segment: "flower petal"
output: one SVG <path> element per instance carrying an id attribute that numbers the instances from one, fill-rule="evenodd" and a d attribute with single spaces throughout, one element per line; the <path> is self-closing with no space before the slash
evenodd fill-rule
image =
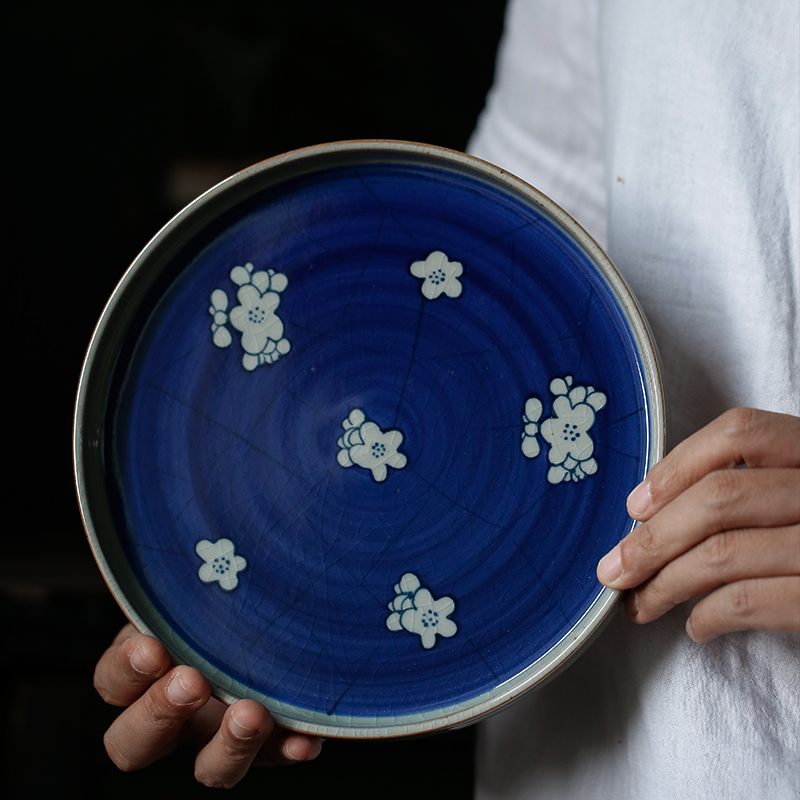
<path id="1" fill-rule="evenodd" d="M 226 311 L 228 306 L 229 299 L 227 293 L 220 289 L 218 289 L 213 291 L 210 297 L 211 304 L 215 311 Z"/>
<path id="2" fill-rule="evenodd" d="M 378 482 L 384 482 L 387 476 L 387 469 L 386 464 L 382 463 L 372 467 L 372 473 L 374 480 Z"/>
<path id="3" fill-rule="evenodd" d="M 288 279 L 286 275 L 279 272 L 270 275 L 270 290 L 279 293 L 285 290 L 288 284 Z"/>
<path id="4" fill-rule="evenodd" d="M 432 606 L 434 611 L 438 613 L 442 617 L 446 617 L 455 610 L 455 604 L 452 598 L 446 596 L 432 602 Z"/>
<path id="5" fill-rule="evenodd" d="M 364 443 L 364 445 L 368 447 L 376 441 L 383 435 L 378 425 L 372 422 L 367 422 L 363 424 L 359 428 L 361 438 Z"/>
<path id="6" fill-rule="evenodd" d="M 275 344 L 282 339 L 284 328 L 282 320 L 277 316 L 271 313 L 264 324 L 263 331 Z"/>
<path id="7" fill-rule="evenodd" d="M 209 540 L 205 539 L 199 541 L 196 545 L 195 549 L 197 554 L 206 561 L 212 560 L 219 555 L 218 543 L 213 543 Z"/>
<path id="8" fill-rule="evenodd" d="M 435 643 L 436 633 L 436 628 L 433 627 L 429 627 L 420 632 L 420 636 L 422 645 L 425 649 L 429 649 L 433 647 Z"/>
<path id="9" fill-rule="evenodd" d="M 262 331 L 244 332 L 241 339 L 241 344 L 246 353 L 256 355 L 264 351 L 269 341 L 268 335 Z"/>
<path id="10" fill-rule="evenodd" d="M 426 279 L 421 288 L 422 293 L 429 301 L 437 298 L 441 292 L 443 287 L 440 285 L 435 285 L 430 281 Z"/>
<path id="11" fill-rule="evenodd" d="M 260 270 L 261 271 L 254 272 L 251 276 L 251 282 L 258 290 L 258 291 L 263 294 L 271 289 L 271 280 L 268 272 Z"/>
<path id="12" fill-rule="evenodd" d="M 449 261 L 445 253 L 439 249 L 431 252 L 426 259 L 425 263 L 429 272 L 439 269 L 446 270 L 449 263 Z"/>
<path id="13" fill-rule="evenodd" d="M 540 428 L 540 432 L 544 439 L 553 447 L 557 440 L 558 432 L 555 427 L 556 419 L 550 418 L 541 424 Z"/>
<path id="14" fill-rule="evenodd" d="M 432 607 L 434 603 L 433 597 L 430 591 L 426 588 L 420 588 L 414 595 L 414 603 L 416 607 L 422 611 Z"/>
<path id="15" fill-rule="evenodd" d="M 607 398 L 605 394 L 601 392 L 593 392 L 588 395 L 586 402 L 596 411 L 601 410 L 607 404 Z"/>
<path id="16" fill-rule="evenodd" d="M 583 435 L 572 445 L 572 452 L 575 458 L 580 461 L 584 461 L 591 458 L 594 448 L 594 442 L 589 435 Z"/>
<path id="17" fill-rule="evenodd" d="M 570 401 L 573 406 L 577 405 L 583 402 L 586 396 L 586 388 L 582 386 L 576 386 L 570 390 L 568 396 Z"/>
<path id="18" fill-rule="evenodd" d="M 385 462 L 387 465 L 397 469 L 401 469 L 405 467 L 407 463 L 407 458 L 404 454 L 395 452 L 386 457 Z"/>
<path id="19" fill-rule="evenodd" d="M 220 326 L 214 331 L 212 339 L 215 345 L 220 348 L 227 348 L 232 342 L 232 338 L 229 330 L 225 327 Z"/>
<path id="20" fill-rule="evenodd" d="M 420 587 L 420 582 L 416 575 L 412 573 L 405 573 L 400 580 L 399 587 L 404 593 L 415 593 Z"/>
<path id="21" fill-rule="evenodd" d="M 548 482 L 553 484 L 557 484 L 568 478 L 569 473 L 560 466 L 554 466 L 549 469 L 547 476 Z"/>
<path id="22" fill-rule="evenodd" d="M 249 283 L 246 283 L 237 290 L 237 301 L 243 306 L 245 310 L 253 307 L 261 299 L 262 295 L 255 286 Z"/>
<path id="23" fill-rule="evenodd" d="M 227 328 L 219 327 L 214 332 L 214 338 L 213 336 L 214 344 L 218 347 L 229 347 L 233 340 L 231 337 L 231 333 Z"/>
<path id="24" fill-rule="evenodd" d="M 590 475 L 595 473 L 598 468 L 598 464 L 594 458 L 590 458 L 581 462 L 581 467 L 583 471 L 586 475 Z"/>
<path id="25" fill-rule="evenodd" d="M 533 436 L 524 435 L 523 438 L 521 447 L 523 454 L 526 458 L 534 458 L 540 454 L 540 446 L 538 440 Z"/>
<path id="26" fill-rule="evenodd" d="M 353 409 L 350 413 L 347 420 L 350 426 L 360 426 L 366 421 L 366 417 L 364 413 L 361 409 Z"/>
<path id="27" fill-rule="evenodd" d="M 250 272 L 245 267 L 237 266 L 231 270 L 230 277 L 233 282 L 238 285 L 248 284 L 250 281 Z M 248 264 L 248 265 L 252 270 L 252 264 Z"/>
<path id="28" fill-rule="evenodd" d="M 541 401 L 536 397 L 531 397 L 526 400 L 524 414 L 528 421 L 532 423 L 537 423 L 541 416 L 543 407 Z"/>
<path id="29" fill-rule="evenodd" d="M 230 555 L 235 551 L 235 546 L 231 540 L 226 538 L 222 538 L 216 542 L 219 549 L 218 556 L 223 557 Z"/>
<path id="30" fill-rule="evenodd" d="M 229 320 L 233 327 L 242 332 L 243 332 L 247 329 L 248 321 L 246 309 L 241 304 L 232 309 L 229 315 Z"/>
<path id="31" fill-rule="evenodd" d="M 387 628 L 392 631 L 399 631 L 403 629 L 403 627 L 400 621 L 400 613 L 393 613 L 387 618 L 386 623 Z"/>
<path id="32" fill-rule="evenodd" d="M 414 627 L 417 620 L 417 612 L 415 608 L 410 608 L 402 613 L 400 620 L 403 628 L 409 632 L 414 632 Z"/>
<path id="33" fill-rule="evenodd" d="M 554 401 L 553 406 L 553 410 L 557 418 L 564 420 L 571 419 L 573 411 L 569 398 L 565 395 L 560 395 Z"/>
<path id="34" fill-rule="evenodd" d="M 456 277 L 451 277 L 446 280 L 442 288 L 449 298 L 458 298 L 462 293 L 463 287 L 460 281 Z"/>
<path id="35" fill-rule="evenodd" d="M 239 582 L 238 577 L 235 572 L 231 571 L 219 580 L 220 585 L 223 589 L 227 591 L 231 591 L 236 588 Z"/>

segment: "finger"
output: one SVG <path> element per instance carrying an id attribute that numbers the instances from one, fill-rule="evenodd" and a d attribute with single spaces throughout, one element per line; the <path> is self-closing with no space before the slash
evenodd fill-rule
<path id="1" fill-rule="evenodd" d="M 290 731 L 275 725 L 273 731 L 259 751 L 253 762 L 253 766 L 264 767 L 287 765 L 312 760 L 318 756 L 322 747 L 323 740 L 317 736 Z M 201 748 L 210 742 L 222 724 L 229 707 L 213 697 L 191 720 L 186 727 L 187 734 Z"/>
<path id="2" fill-rule="evenodd" d="M 210 699 L 210 688 L 207 680 L 197 671 L 189 667 L 176 667 L 148 689 L 146 693 L 120 715 L 106 732 L 104 742 L 108 753 L 114 763 L 125 772 L 142 768 L 170 752 L 176 746 L 185 723 Z"/>
<path id="3" fill-rule="evenodd" d="M 656 619 L 680 603 L 705 593 L 723 584 L 754 578 L 800 575 L 800 524 L 788 527 L 725 532 L 712 536 L 667 565 L 643 585 L 631 591 L 625 605 L 627 614 L 637 623 L 645 623 Z"/>
<path id="4" fill-rule="evenodd" d="M 742 408 L 730 410 L 681 443 L 649 472 L 644 481 L 631 492 L 627 503 L 629 514 L 636 520 L 649 519 L 689 487 L 710 473 L 740 465 L 763 468 L 800 468 L 800 417 Z"/>
<path id="5" fill-rule="evenodd" d="M 800 469 L 747 469 L 743 470 L 722 470 L 710 474 L 684 492 L 656 515 L 636 528 L 599 562 L 597 572 L 598 578 L 604 585 L 617 589 L 629 589 L 643 583 L 667 564 L 710 536 L 720 532 L 750 527 L 776 527 L 794 524 L 800 517 Z"/>
<path id="6" fill-rule="evenodd" d="M 171 663 L 169 655 L 164 647 L 156 640 L 151 637 L 137 633 L 134 627 L 128 623 L 117 635 L 96 666 L 93 685 L 105 702 L 117 706 L 128 706 L 144 694 L 149 687 L 169 670 Z"/>
<path id="7" fill-rule="evenodd" d="M 800 576 L 755 579 L 728 584 L 715 591 L 696 605 L 687 621 L 686 629 L 689 636 L 695 641 L 701 643 L 709 641 L 722 633 L 753 629 L 764 629 L 800 633 Z"/>
<path id="8" fill-rule="evenodd" d="M 198 781 L 211 788 L 231 788 L 241 780 L 249 769 L 262 747 L 274 730 L 273 720 L 266 708 L 253 700 L 241 700 L 226 710 L 216 735 L 199 753 L 195 763 L 195 776 Z"/>
<path id="9" fill-rule="evenodd" d="M 324 741 L 318 737 L 289 731 L 276 727 L 275 733 L 262 749 L 254 763 L 259 766 L 272 766 L 287 765 L 314 760 L 320 754 Z"/>

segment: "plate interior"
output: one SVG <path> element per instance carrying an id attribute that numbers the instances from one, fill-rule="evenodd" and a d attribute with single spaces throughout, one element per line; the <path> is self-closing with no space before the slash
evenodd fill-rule
<path id="1" fill-rule="evenodd" d="M 113 527 L 99 536 L 122 592 L 156 632 L 185 642 L 184 660 L 198 664 L 232 695 L 258 697 L 280 712 L 281 719 L 355 726 L 428 717 L 500 691 L 569 635 L 604 591 L 594 576 L 597 560 L 631 529 L 624 498 L 644 474 L 649 457 L 648 402 L 640 351 L 628 317 L 608 280 L 573 236 L 537 203 L 467 170 L 412 163 L 352 163 L 291 175 L 235 204 L 181 242 L 130 315 L 132 321 L 116 352 L 104 420 L 103 465 Z"/>

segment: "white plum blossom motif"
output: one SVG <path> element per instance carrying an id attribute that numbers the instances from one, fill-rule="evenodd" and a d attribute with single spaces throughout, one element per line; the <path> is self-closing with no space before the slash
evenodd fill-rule
<path id="1" fill-rule="evenodd" d="M 550 390 L 554 396 L 553 409 L 554 416 L 544 421 L 540 426 L 541 434 L 550 447 L 548 458 L 551 465 L 547 477 L 550 483 L 557 484 L 563 481 L 579 481 L 596 472 L 599 466 L 593 457 L 594 443 L 589 431 L 594 423 L 596 413 L 606 405 L 607 399 L 606 395 L 590 386 L 573 386 L 573 378 L 569 375 L 564 378 L 554 378 L 550 384 Z"/>
<path id="2" fill-rule="evenodd" d="M 196 546 L 196 552 L 204 561 L 198 572 L 199 578 L 205 583 L 218 582 L 222 589 L 229 591 L 235 589 L 238 584 L 237 573 L 243 570 L 246 566 L 245 558 L 235 555 L 235 546 L 229 539 L 223 538 L 214 543 L 205 539 L 198 542 Z"/>
<path id="3" fill-rule="evenodd" d="M 414 261 L 409 268 L 412 275 L 423 280 L 421 291 L 424 297 L 430 300 L 436 299 L 443 293 L 452 298 L 456 298 L 461 295 L 463 287 L 458 278 L 462 275 L 463 267 L 461 263 L 456 261 L 450 261 L 444 252 L 436 250 L 430 253 L 424 261 Z"/>
<path id="4" fill-rule="evenodd" d="M 458 630 L 456 623 L 448 618 L 455 608 L 453 598 L 445 597 L 435 600 L 429 590 L 421 587 L 420 580 L 412 573 L 405 573 L 399 583 L 394 586 L 395 598 L 387 605 L 391 613 L 386 620 L 386 625 L 389 630 L 396 632 L 404 629 L 420 636 L 422 646 L 426 649 L 432 648 L 436 642 L 437 634 L 447 638 L 452 637 Z"/>
<path id="5" fill-rule="evenodd" d="M 212 317 L 212 337 L 215 345 L 222 348 L 230 346 L 232 340 L 231 333 L 225 326 L 229 323 L 242 334 L 241 342 L 244 353 L 241 364 L 250 372 L 260 365 L 273 363 L 290 351 L 291 344 L 283 335 L 284 329 L 282 320 L 277 316 L 276 311 L 280 303 L 280 294 L 288 284 L 286 276 L 271 269 L 254 272 L 252 263 L 232 268 L 230 279 L 238 286 L 237 297 L 239 304 L 228 313 L 228 295 L 222 290 L 218 289 L 211 293 L 209 312 Z"/>
<path id="6" fill-rule="evenodd" d="M 221 348 L 227 347 L 232 343 L 232 338 L 229 330 L 225 327 L 228 321 L 227 309 L 229 300 L 227 294 L 223 291 L 218 289 L 211 293 L 209 312 L 212 316 L 212 323 L 211 328 L 213 341 L 215 345 Z"/>
<path id="7" fill-rule="evenodd" d="M 354 409 L 342 423 L 345 433 L 338 439 L 337 443 L 340 449 L 337 455 L 338 463 L 343 467 L 348 468 L 354 465 L 371 470 L 374 481 L 381 482 L 387 478 L 387 466 L 400 470 L 406 466 L 407 456 L 397 451 L 403 441 L 403 434 L 398 430 L 382 431 L 378 425 L 368 420 L 361 409 Z"/>
<path id="8" fill-rule="evenodd" d="M 529 397 L 525 405 L 525 410 L 522 418 L 524 426 L 521 447 L 523 454 L 528 458 L 534 458 L 540 454 L 540 446 L 537 437 L 539 430 L 538 422 L 542 413 L 542 403 L 537 397 Z"/>

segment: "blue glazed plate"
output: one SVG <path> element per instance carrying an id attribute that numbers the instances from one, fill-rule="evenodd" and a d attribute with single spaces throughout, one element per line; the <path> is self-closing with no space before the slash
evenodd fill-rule
<path id="1" fill-rule="evenodd" d="M 603 625 L 618 596 L 596 582 L 595 563 L 633 526 L 625 511 L 625 497 L 662 453 L 663 404 L 654 348 L 636 302 L 602 251 L 570 217 L 530 186 L 477 159 L 433 147 L 393 142 L 353 142 L 319 146 L 272 159 L 235 175 L 188 206 L 151 241 L 126 273 L 102 314 L 83 367 L 75 419 L 75 468 L 81 508 L 94 555 L 117 600 L 138 628 L 163 640 L 176 661 L 198 667 L 227 702 L 243 696 L 260 700 L 286 727 L 331 736 L 368 737 L 404 735 L 470 723 L 551 677 L 574 657 Z"/>

